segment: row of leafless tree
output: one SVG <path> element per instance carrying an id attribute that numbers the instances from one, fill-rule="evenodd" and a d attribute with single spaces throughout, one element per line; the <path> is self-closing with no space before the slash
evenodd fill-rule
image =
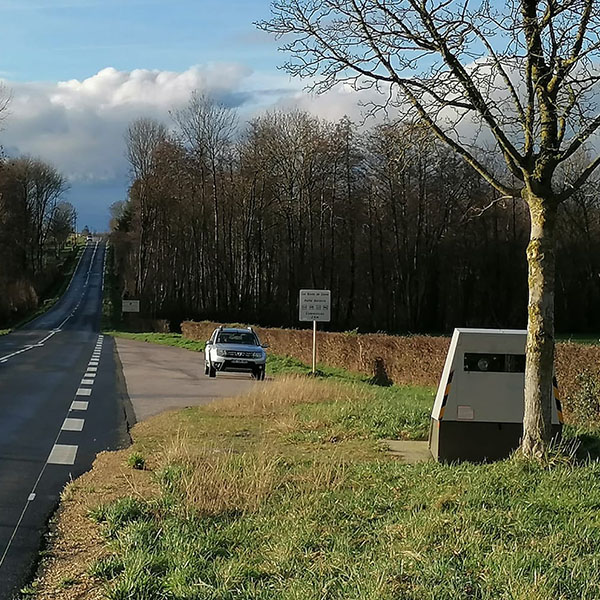
<path id="1" fill-rule="evenodd" d="M 0 166 L 0 319 L 4 320 L 19 311 L 29 309 L 37 304 L 38 295 L 49 282 L 56 259 L 75 226 L 75 210 L 71 204 L 60 200 L 67 187 L 66 179 L 52 166 L 40 160 L 23 157 L 1 160 Z"/>
<path id="2" fill-rule="evenodd" d="M 271 112 L 250 121 L 241 136 L 234 112 L 196 94 L 185 109 L 174 114 L 175 128 L 171 133 L 164 124 L 143 118 L 132 123 L 126 136 L 133 179 L 128 202 L 114 206 L 114 239 L 125 295 L 141 297 L 147 313 L 172 319 L 208 317 L 283 325 L 297 324 L 297 298 L 299 288 L 332 289 L 334 327 L 394 331 L 446 331 L 456 325 L 522 327 L 526 325 L 527 271 L 525 252 L 529 236 L 529 215 L 522 199 L 501 197 L 452 150 L 438 141 L 425 126 L 385 123 L 363 130 L 345 118 L 335 124 L 301 112 Z M 592 309 L 600 300 L 600 205 L 592 184 L 561 206 L 557 284 L 558 326 L 566 331 L 599 329 L 600 318 Z"/>

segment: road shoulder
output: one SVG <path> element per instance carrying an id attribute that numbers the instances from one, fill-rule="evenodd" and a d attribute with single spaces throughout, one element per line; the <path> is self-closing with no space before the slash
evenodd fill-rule
<path id="1" fill-rule="evenodd" d="M 114 338 L 123 375 L 127 399 L 125 403 L 127 413 L 127 404 L 131 406 L 128 416 L 131 425 L 165 411 L 205 404 L 217 398 L 235 396 L 251 390 L 256 383 L 247 374 L 219 374 L 216 379 L 209 379 L 204 374 L 201 354 L 184 349 L 122 338 Z"/>

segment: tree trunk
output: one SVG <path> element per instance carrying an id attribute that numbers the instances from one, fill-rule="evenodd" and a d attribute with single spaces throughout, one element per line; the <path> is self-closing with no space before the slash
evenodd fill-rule
<path id="1" fill-rule="evenodd" d="M 524 408 L 524 433 L 522 443 L 522 451 L 525 456 L 532 458 L 541 458 L 548 448 L 551 437 L 552 391 L 554 356 L 554 303 L 555 281 L 555 235 L 557 208 L 553 202 L 546 199 L 530 195 L 527 199 L 531 217 L 531 233 L 527 253 L 529 277 L 528 331 L 526 353 L 525 389 Z"/>

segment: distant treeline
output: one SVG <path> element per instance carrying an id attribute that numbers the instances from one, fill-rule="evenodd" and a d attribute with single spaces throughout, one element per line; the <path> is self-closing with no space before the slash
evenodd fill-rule
<path id="1" fill-rule="evenodd" d="M 66 179 L 52 166 L 40 160 L 24 157 L 0 160 L 0 326 L 23 312 L 37 307 L 38 297 L 54 280 L 60 253 L 75 227 L 75 210 L 71 204 L 60 200 L 67 187 Z"/>
<path id="2" fill-rule="evenodd" d="M 230 110 L 194 95 L 187 108 L 174 114 L 175 134 L 154 120 L 142 119 L 132 124 L 126 137 L 133 178 L 128 202 L 113 206 L 113 240 L 125 295 L 141 298 L 147 314 L 177 321 L 184 318 L 234 320 L 272 325 L 297 325 L 297 300 L 299 288 L 332 289 L 334 328 L 397 332 L 446 332 L 457 326 L 523 327 L 526 323 L 527 283 L 526 249 L 529 232 L 528 212 L 520 198 L 501 198 L 456 155 L 420 126 L 397 123 L 376 125 L 365 131 L 348 120 L 330 122 L 302 112 L 272 112 L 251 120 L 240 137 L 237 119 Z M 600 275 L 600 203 L 594 186 L 563 205 L 560 225 L 557 285 L 557 324 L 559 331 L 600 331 Z"/>

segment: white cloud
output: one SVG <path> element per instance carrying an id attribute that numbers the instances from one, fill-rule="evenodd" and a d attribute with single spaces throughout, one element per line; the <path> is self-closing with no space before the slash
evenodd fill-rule
<path id="1" fill-rule="evenodd" d="M 355 93 L 341 87 L 323 96 L 310 95 L 302 91 L 303 83 L 281 74 L 255 73 L 242 64 L 229 63 L 192 67 L 182 72 L 176 72 L 140 69 L 127 72 L 109 67 L 86 79 L 54 82 L 5 82 L 12 92 L 12 98 L 0 140 L 9 155 L 29 154 L 49 161 L 73 181 L 109 180 L 122 177 L 127 169 L 124 157 L 124 132 L 131 121 L 141 115 L 169 121 L 169 111 L 185 105 L 194 89 L 207 93 L 227 105 L 240 108 L 243 118 L 269 108 L 300 108 L 334 120 L 346 115 L 358 120 L 361 111 Z"/>
<path id="2" fill-rule="evenodd" d="M 130 122 L 141 115 L 167 120 L 169 111 L 185 104 L 193 90 L 206 92 L 228 105 L 235 106 L 250 102 L 252 93 L 247 91 L 248 81 L 252 74 L 248 68 L 238 64 L 220 64 L 191 68 L 181 73 L 140 69 L 128 72 L 107 68 L 82 81 L 74 80 L 51 83 L 5 83 L 11 90 L 12 97 L 0 139 L 9 154 L 30 154 L 48 160 L 73 180 L 104 179 L 120 176 L 125 170 L 123 134 Z"/>
<path id="3" fill-rule="evenodd" d="M 112 190 L 105 206 L 125 195 L 125 184 L 128 167 L 125 157 L 124 133 L 133 119 L 143 116 L 156 118 L 170 124 L 169 111 L 185 105 L 194 89 L 208 94 L 226 105 L 240 109 L 241 121 L 269 108 L 300 108 L 331 119 L 338 119 L 345 115 L 358 120 L 361 111 L 355 94 L 341 88 L 322 96 L 311 96 L 301 90 L 305 82 L 290 79 L 287 75 L 255 72 L 242 64 L 228 63 L 192 67 L 182 72 L 175 72 L 139 69 L 128 72 L 109 67 L 86 79 L 55 82 L 12 82 L 8 79 L 2 80 L 11 91 L 12 97 L 0 135 L 0 142 L 9 156 L 28 154 L 48 161 L 72 181 L 74 189 L 81 190 L 83 184 L 92 191 L 92 185 Z M 114 190 L 117 182 L 122 186 L 123 196 L 115 199 Z M 94 212 L 98 210 L 100 200 L 95 200 Z"/>
<path id="4" fill-rule="evenodd" d="M 332 121 L 337 121 L 347 116 L 354 122 L 360 123 L 367 117 L 373 116 L 373 110 L 369 103 L 373 102 L 380 106 L 385 99 L 381 94 L 374 89 L 357 92 L 349 85 L 340 84 L 323 94 L 310 93 L 299 91 L 278 101 L 277 106 L 283 109 L 290 109 L 295 108 L 306 111 Z M 383 113 L 377 112 L 375 122 L 383 117 Z M 367 122 L 372 124 L 374 122 L 369 120 Z"/>

